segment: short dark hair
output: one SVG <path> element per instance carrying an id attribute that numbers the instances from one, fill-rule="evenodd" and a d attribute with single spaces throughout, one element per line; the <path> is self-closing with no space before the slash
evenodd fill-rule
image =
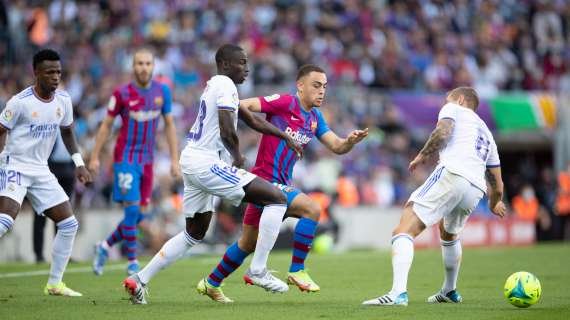
<path id="1" fill-rule="evenodd" d="M 217 51 L 215 55 L 215 60 L 218 65 L 222 63 L 223 61 L 227 61 L 231 60 L 231 59 L 236 52 L 243 51 L 243 50 L 244 49 L 239 46 L 231 44 L 223 44 Z"/>
<path id="2" fill-rule="evenodd" d="M 325 72 L 321 67 L 311 64 L 307 64 L 300 67 L 297 74 L 296 81 L 307 75 L 312 72 L 325 73 Z"/>
<path id="3" fill-rule="evenodd" d="M 470 107 L 476 110 L 479 104 L 479 98 L 477 93 L 475 89 L 471 87 L 459 87 L 452 90 L 447 95 L 453 98 L 457 98 L 461 95 L 463 95 L 468 107 Z"/>
<path id="4" fill-rule="evenodd" d="M 43 49 L 36 53 L 33 57 L 33 65 L 34 71 L 36 68 L 41 62 L 46 61 L 60 61 L 60 57 L 58 53 L 55 51 L 51 49 Z"/>

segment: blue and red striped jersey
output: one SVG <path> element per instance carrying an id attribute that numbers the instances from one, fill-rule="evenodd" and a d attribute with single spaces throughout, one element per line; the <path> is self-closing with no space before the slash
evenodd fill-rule
<path id="1" fill-rule="evenodd" d="M 122 125 L 117 140 L 114 152 L 114 162 L 123 162 L 145 164 L 153 162 L 154 149 L 158 124 L 160 116 L 170 114 L 172 107 L 172 100 L 170 90 L 165 84 L 152 80 L 149 88 L 141 88 L 132 82 L 116 89 L 110 99 L 107 112 L 109 116 L 115 117 L 120 114 L 122 121 Z"/>
<path id="2" fill-rule="evenodd" d="M 299 99 L 296 95 L 286 94 L 281 95 L 275 94 L 275 95 L 264 97 L 259 97 L 261 104 L 261 112 L 267 115 L 266 119 L 275 126 L 289 135 L 304 148 L 315 137 L 319 138 L 330 130 L 319 109 L 314 107 L 309 111 L 305 111 L 301 106 Z M 261 140 L 255 165 L 251 172 L 271 182 L 275 182 L 287 185 L 291 184 L 292 172 L 297 159 L 295 152 L 288 147 L 285 141 L 277 137 L 271 135 L 263 134 Z"/>

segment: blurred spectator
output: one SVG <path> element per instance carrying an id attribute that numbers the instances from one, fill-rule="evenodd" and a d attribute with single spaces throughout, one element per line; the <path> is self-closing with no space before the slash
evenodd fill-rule
<path id="1" fill-rule="evenodd" d="M 552 222 L 544 207 L 541 206 L 531 184 L 524 184 L 519 194 L 512 199 L 512 207 L 517 217 L 522 220 L 534 222 L 536 223 L 537 238 L 540 239 L 542 234 L 546 231 L 550 229 Z"/>
<path id="2" fill-rule="evenodd" d="M 196 105 L 204 83 L 214 72 L 213 55 L 220 44 L 227 42 L 241 44 L 249 54 L 251 76 L 240 89 L 240 97 L 295 91 L 284 84 L 294 80 L 296 68 L 305 63 L 315 63 L 326 69 L 330 87 L 322 110 L 330 126 L 342 136 L 355 127 L 370 127 L 370 137 L 347 156 L 333 157 L 317 142 L 311 143 L 294 173 L 295 184 L 306 190 L 321 189 L 329 195 L 337 193 L 341 174 L 339 199 L 346 205 L 371 204 L 386 206 L 402 203 L 427 173 L 423 168 L 411 176 L 407 172 L 408 162 L 424 139 L 421 129 L 412 126 L 398 115 L 397 109 L 382 91 L 413 90 L 440 94 L 459 85 L 474 85 L 483 98 L 506 89 L 570 91 L 570 2 L 550 0 L 524 1 L 465 0 L 355 1 L 314 1 L 246 0 L 235 3 L 221 0 L 203 1 L 152 1 L 146 0 L 100 1 L 56 0 L 42 6 L 35 0 L 0 1 L 0 105 L 31 83 L 29 59 L 39 46 L 48 46 L 61 51 L 65 88 L 73 98 L 77 136 L 85 154 L 90 153 L 98 124 L 103 117 L 113 87 L 128 80 L 132 52 L 140 46 L 148 46 L 157 51 L 156 76 L 172 87 L 174 112 L 179 137 L 184 136 L 196 117 Z M 93 186 L 83 192 L 82 203 L 96 207 L 107 206 L 110 193 L 110 155 L 113 145 L 107 145 L 102 156 L 102 169 Z M 259 136 L 251 131 L 240 129 L 240 146 L 250 160 L 255 158 Z M 166 171 L 157 169 L 156 194 L 169 195 L 172 184 Z M 168 153 L 167 145 L 158 143 L 157 160 Z M 176 225 L 173 219 L 165 222 L 172 230 Z"/>
<path id="3" fill-rule="evenodd" d="M 558 176 L 558 190 L 556 200 L 556 213 L 560 218 L 560 229 L 557 231 L 562 239 L 570 239 L 570 163 L 569 163 L 566 171 L 561 171 Z"/>

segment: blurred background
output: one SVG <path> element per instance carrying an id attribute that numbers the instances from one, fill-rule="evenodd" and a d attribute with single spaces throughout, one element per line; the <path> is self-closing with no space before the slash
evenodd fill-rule
<path id="1" fill-rule="evenodd" d="M 296 69 L 306 63 L 315 63 L 327 70 L 329 88 L 322 111 L 333 131 L 342 136 L 357 128 L 370 127 L 370 136 L 346 156 L 334 156 L 314 140 L 294 171 L 294 184 L 316 198 L 323 206 L 321 233 L 325 234 L 321 251 L 388 247 L 391 229 L 399 219 L 399 209 L 413 190 L 422 183 L 432 168 L 426 167 L 409 175 L 407 167 L 434 127 L 446 91 L 458 86 L 474 86 L 483 100 L 478 112 L 491 128 L 498 142 L 510 215 L 501 221 L 491 215 L 485 200 L 480 203 L 462 237 L 466 245 L 518 245 L 541 241 L 570 239 L 570 45 L 570 2 L 561 0 L 415 0 L 403 1 L 265 0 L 239 1 L 171 0 L 46 1 L 2 0 L 0 4 L 0 105 L 33 82 L 31 58 L 38 49 L 49 47 L 62 54 L 64 88 L 72 97 L 75 110 L 75 129 L 86 161 L 94 144 L 94 137 L 114 87 L 132 80 L 132 52 L 143 45 L 156 50 L 154 78 L 171 86 L 174 101 L 173 108 L 181 150 L 185 144 L 184 136 L 195 120 L 197 102 L 207 80 L 215 73 L 214 52 L 223 42 L 240 44 L 250 56 L 250 77 L 239 89 L 241 98 L 278 93 L 294 93 Z M 77 260 L 90 258 L 92 245 L 110 232 L 123 213 L 111 200 L 113 138 L 101 156 L 103 169 L 91 187 L 76 186 L 73 204 L 82 225 L 74 254 Z M 168 151 L 164 135 L 158 134 L 153 205 L 141 240 L 147 253 L 154 253 L 162 243 L 182 228 L 181 203 L 182 185 L 170 177 Z M 0 261 L 17 260 L 34 261 L 31 245 L 31 213 L 29 207 L 21 213 L 13 231 L 0 242 Z M 203 251 L 216 250 L 235 240 L 239 232 L 243 208 L 232 208 L 220 202 L 218 214 Z M 254 163 L 260 135 L 240 126 L 239 134 L 242 148 L 250 166 Z M 438 234 L 431 231 L 418 240 L 418 246 L 439 246 Z M 287 225 L 277 246 L 290 247 Z"/>

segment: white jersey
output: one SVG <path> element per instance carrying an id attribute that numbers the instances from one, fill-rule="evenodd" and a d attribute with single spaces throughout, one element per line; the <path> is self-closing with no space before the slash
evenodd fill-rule
<path id="1" fill-rule="evenodd" d="M 188 142 L 182 153 L 180 162 L 182 165 L 182 169 L 199 169 L 207 167 L 215 160 L 227 158 L 229 153 L 226 149 L 221 139 L 220 134 L 218 110 L 227 110 L 234 113 L 234 127 L 237 129 L 239 100 L 236 86 L 229 77 L 222 75 L 216 75 L 209 80 L 205 89 L 200 99 L 200 104 L 198 114 L 195 122 L 188 134 Z"/>
<path id="2" fill-rule="evenodd" d="M 500 162 L 497 147 L 493 137 L 487 126 L 481 118 L 472 110 L 453 103 L 447 103 L 439 112 L 438 120 L 447 118 L 454 120 L 455 124 L 451 137 L 446 146 L 440 153 L 439 165 L 444 167 L 452 173 L 462 176 L 482 191 L 486 192 L 485 172 L 487 167 L 496 167 L 500 166 Z"/>
<path id="3" fill-rule="evenodd" d="M 0 163 L 23 172 L 27 170 L 47 170 L 47 161 L 55 144 L 60 126 L 67 127 L 72 125 L 73 119 L 73 112 L 71 98 L 65 91 L 57 90 L 51 101 L 40 100 L 35 94 L 31 86 L 24 90 L 9 100 L 0 115 L 0 124 L 9 130 L 4 148 L 0 156 Z"/>

